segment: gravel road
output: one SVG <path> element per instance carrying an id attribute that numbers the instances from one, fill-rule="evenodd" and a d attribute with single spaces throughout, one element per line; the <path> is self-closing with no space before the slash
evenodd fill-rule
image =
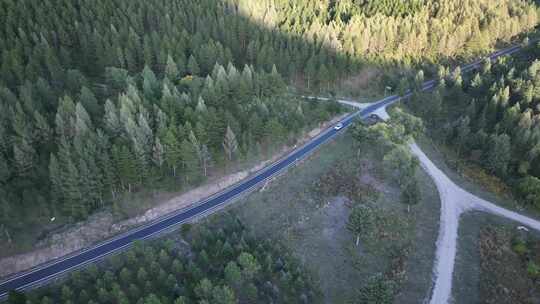
<path id="1" fill-rule="evenodd" d="M 433 179 L 440 194 L 441 206 L 439 235 L 437 242 L 436 257 L 433 272 L 435 281 L 433 290 L 430 301 L 431 304 L 443 304 L 448 303 L 451 297 L 452 283 L 453 273 L 457 247 L 458 228 L 460 215 L 464 212 L 471 210 L 475 210 L 487 212 L 513 220 L 533 229 L 540 231 L 540 221 L 531 218 L 503 208 L 482 199 L 462 189 L 449 179 L 441 170 L 437 168 L 419 147 L 416 143 L 410 143 L 411 152 L 418 157 L 422 167 Z"/>

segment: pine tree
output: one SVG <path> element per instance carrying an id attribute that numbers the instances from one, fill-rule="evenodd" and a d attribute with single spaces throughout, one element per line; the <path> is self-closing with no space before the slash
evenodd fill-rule
<path id="1" fill-rule="evenodd" d="M 114 199 L 116 194 L 118 179 L 117 172 L 111 159 L 112 156 L 111 151 L 111 146 L 108 138 L 102 131 L 98 129 L 96 138 L 96 142 L 95 163 L 100 173 L 102 189 L 102 200 L 107 197 L 109 192 Z"/>
<path id="2" fill-rule="evenodd" d="M 49 178 L 51 182 L 51 192 L 50 190 L 51 200 L 54 205 L 62 204 L 63 198 L 63 187 L 61 175 L 60 171 L 61 169 L 57 159 L 55 155 L 51 153 L 50 157 L 49 166 Z"/>
<path id="3" fill-rule="evenodd" d="M 173 176 L 177 176 L 177 169 L 180 165 L 181 159 L 180 145 L 175 131 L 172 127 L 167 132 L 164 139 L 164 160 L 166 165 L 172 170 Z"/>
<path id="4" fill-rule="evenodd" d="M 317 70 L 318 72 L 317 65 L 317 61 L 316 57 L 312 56 L 308 61 L 304 69 L 304 72 L 306 76 L 307 80 L 307 89 L 309 90 L 313 80 L 314 79 L 316 78 Z"/>
<path id="5" fill-rule="evenodd" d="M 201 145 L 198 140 L 190 125 L 188 126 L 190 127 L 185 129 L 190 129 L 188 135 L 189 142 L 191 143 L 199 159 L 201 159 Z"/>
<path id="6" fill-rule="evenodd" d="M 105 103 L 105 112 L 104 121 L 105 129 L 113 138 L 120 135 L 122 131 L 122 128 L 120 120 L 118 116 L 118 112 L 116 107 L 112 102 L 111 100 L 107 99 Z"/>
<path id="7" fill-rule="evenodd" d="M 125 190 L 127 187 L 128 192 L 131 192 L 132 186 L 136 183 L 137 179 L 137 171 L 134 154 L 129 150 L 129 148 L 123 145 L 121 146 L 113 145 L 112 151 L 113 155 L 113 159 L 121 184 Z"/>
<path id="8" fill-rule="evenodd" d="M 405 184 L 401 191 L 401 202 L 407 205 L 407 210 L 409 211 L 411 205 L 415 205 L 419 203 L 420 199 L 420 189 L 418 183 L 418 181 L 413 177 L 410 181 Z"/>
<path id="9" fill-rule="evenodd" d="M 29 142 L 23 138 L 18 142 L 14 143 L 13 148 L 13 155 L 15 162 L 16 173 L 20 177 L 27 177 L 31 175 L 31 170 L 34 168 L 37 155 L 35 150 Z"/>
<path id="10" fill-rule="evenodd" d="M 64 98 L 60 99 L 60 102 L 58 106 L 57 113 L 55 118 L 56 128 L 56 133 L 59 138 L 71 139 L 75 133 L 75 120 L 74 118 L 76 109 L 72 99 L 66 95 Z"/>
<path id="11" fill-rule="evenodd" d="M 199 165 L 199 158 L 197 154 L 197 151 L 195 147 L 191 142 L 184 138 L 180 146 L 180 153 L 183 167 L 184 171 L 184 175 L 186 182 L 190 182 L 197 181 L 200 172 Z"/>
<path id="12" fill-rule="evenodd" d="M 175 62 L 171 56 L 172 55 L 168 55 L 167 57 L 167 61 L 166 65 L 165 72 L 166 77 L 172 81 L 176 80 L 179 75 L 179 72 L 177 64 Z"/>
<path id="13" fill-rule="evenodd" d="M 81 90 L 81 92 L 79 96 L 79 100 L 90 115 L 94 120 L 99 118 L 99 117 L 101 113 L 101 109 L 97 99 L 92 91 L 85 86 L 83 86 Z"/>
<path id="14" fill-rule="evenodd" d="M 75 133 L 78 137 L 89 135 L 87 134 L 93 130 L 93 126 L 89 115 L 84 107 L 81 103 L 77 103 L 76 105 L 75 116 L 75 123 L 74 125 L 75 129 Z"/>
<path id="15" fill-rule="evenodd" d="M 318 83 L 320 88 L 326 88 L 328 91 L 329 89 L 329 72 L 327 67 L 325 64 L 321 64 L 319 67 L 318 71 L 317 76 Z"/>
<path id="16" fill-rule="evenodd" d="M 459 124 L 457 127 L 456 138 L 457 144 L 458 150 L 457 148 L 458 154 L 461 154 L 463 148 L 467 147 L 467 143 L 469 142 L 469 136 L 471 132 L 469 124 L 470 124 L 470 120 L 468 116 L 465 116 L 459 120 Z"/>
<path id="17" fill-rule="evenodd" d="M 423 70 L 419 70 L 416 75 L 415 78 L 415 87 L 416 91 L 420 91 L 422 89 L 422 85 L 423 85 L 425 79 Z"/>
<path id="18" fill-rule="evenodd" d="M 270 87 L 269 94 L 271 96 L 277 94 L 282 91 L 285 86 L 285 84 L 282 78 L 277 69 L 275 63 L 272 67 L 271 73 L 269 74 L 268 81 L 269 89 Z M 325 77 L 327 77 L 326 74 Z"/>
<path id="19" fill-rule="evenodd" d="M 504 134 L 499 135 L 493 134 L 490 139 L 490 146 L 487 152 L 486 165 L 488 169 L 502 177 L 506 177 L 511 156 L 511 151 L 510 138 L 508 135 Z"/>
<path id="20" fill-rule="evenodd" d="M 153 147 L 152 160 L 155 166 L 159 168 L 163 167 L 164 159 L 164 149 L 160 141 L 159 137 L 156 137 L 156 139 Z"/>
<path id="21" fill-rule="evenodd" d="M 455 87 L 461 88 L 463 83 L 461 68 L 459 67 L 457 67 L 452 73 L 451 78 L 452 82 Z"/>
<path id="22" fill-rule="evenodd" d="M 212 157 L 206 145 L 202 145 L 200 152 L 200 156 L 201 166 L 203 170 L 203 174 L 206 178 L 208 174 L 207 173 L 208 169 L 213 165 L 212 161 Z"/>
<path id="23" fill-rule="evenodd" d="M 282 124 L 276 119 L 275 118 L 270 120 L 269 120 L 265 127 L 266 132 L 269 138 L 271 143 L 276 144 L 281 144 L 284 140 L 286 135 L 286 131 Z"/>
<path id="24" fill-rule="evenodd" d="M 72 161 L 68 159 L 64 166 L 65 166 L 65 170 L 62 175 L 62 186 L 65 200 L 64 201 L 64 210 L 71 218 L 76 220 L 84 218 L 87 214 L 87 211 L 82 200 L 82 194 L 80 191 L 79 179 L 80 181 L 79 173 L 76 167 Z"/>
<path id="25" fill-rule="evenodd" d="M 195 58 L 192 54 L 189 58 L 187 67 L 188 71 L 191 75 L 197 75 L 197 77 L 200 73 L 200 68 Z"/>
<path id="26" fill-rule="evenodd" d="M 147 98 L 151 99 L 155 98 L 155 93 L 159 86 L 158 83 L 157 79 L 154 73 L 149 67 L 150 66 L 146 65 L 142 73 L 143 81 L 143 88 L 144 96 Z"/>
<path id="27" fill-rule="evenodd" d="M 238 149 L 238 143 L 235 135 L 230 126 L 227 126 L 227 130 L 224 138 L 223 145 L 224 150 L 227 157 L 229 161 L 232 161 L 235 154 Z"/>
<path id="28" fill-rule="evenodd" d="M 35 126 L 34 131 L 33 138 L 37 143 L 41 144 L 45 144 L 49 142 L 52 138 L 53 134 L 53 132 L 49 124 L 45 118 L 38 111 L 34 111 L 34 122 Z M 0 152 L 1 150 L 1 143 L 0 145 Z"/>
<path id="29" fill-rule="evenodd" d="M 358 246 L 360 239 L 360 235 L 368 235 L 375 224 L 375 218 L 374 213 L 371 206 L 366 205 L 356 205 L 350 215 L 347 223 L 347 227 L 352 233 L 356 234 L 356 245 Z"/>

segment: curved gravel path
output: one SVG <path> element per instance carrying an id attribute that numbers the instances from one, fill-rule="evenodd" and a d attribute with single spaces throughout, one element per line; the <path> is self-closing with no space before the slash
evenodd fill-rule
<path id="1" fill-rule="evenodd" d="M 429 174 L 434 181 L 440 195 L 441 205 L 439 232 L 436 247 L 436 256 L 433 271 L 435 281 L 429 304 L 444 304 L 448 303 L 451 297 L 453 273 L 457 248 L 458 230 L 460 217 L 462 213 L 472 210 L 482 211 L 513 220 L 533 229 L 540 231 L 540 221 L 506 209 L 489 202 L 474 195 L 464 190 L 448 178 L 425 154 L 414 141 L 410 145 L 411 152 L 418 157 L 422 168 Z M 359 108 L 361 109 L 370 105 L 370 103 L 360 103 L 349 100 L 337 99 L 339 103 Z M 380 107 L 374 114 L 378 115 L 382 120 L 387 120 L 390 118 L 385 107 Z M 306 97 L 322 100 L 328 100 L 328 98 L 312 97 Z"/>
<path id="2" fill-rule="evenodd" d="M 443 304 L 448 303 L 451 297 L 452 283 L 453 273 L 457 247 L 458 228 L 460 215 L 464 212 L 471 210 L 475 210 L 487 212 L 513 220 L 533 229 L 540 230 L 540 221 L 503 208 L 482 199 L 462 189 L 449 179 L 441 170 L 437 168 L 419 147 L 416 143 L 410 143 L 411 152 L 418 157 L 422 167 L 433 179 L 440 194 L 441 206 L 439 235 L 437 240 L 436 259 L 433 272 L 434 274 L 435 282 L 430 301 L 431 304 Z"/>

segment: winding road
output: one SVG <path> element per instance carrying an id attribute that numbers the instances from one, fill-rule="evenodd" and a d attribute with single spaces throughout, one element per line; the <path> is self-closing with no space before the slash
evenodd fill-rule
<path id="1" fill-rule="evenodd" d="M 180 210 L 166 216 L 141 227 L 130 231 L 72 255 L 61 258 L 12 277 L 0 284 L 0 299 L 6 296 L 10 290 L 17 290 L 22 291 L 44 283 L 62 274 L 95 261 L 113 253 L 124 249 L 132 245 L 135 241 L 147 239 L 166 230 L 172 229 L 195 218 L 208 214 L 231 202 L 240 195 L 247 193 L 267 180 L 275 176 L 309 155 L 319 147 L 345 130 L 359 117 L 364 118 L 375 112 L 399 101 L 402 97 L 394 95 L 382 99 L 366 107 L 347 116 L 341 121 L 343 128 L 339 130 L 329 128 L 307 143 L 271 165 L 233 186 L 202 201 L 195 204 L 189 208 Z M 488 57 L 492 60 L 519 51 L 521 46 L 513 46 L 494 53 Z M 463 72 L 469 71 L 479 66 L 483 58 L 462 67 Z M 422 87 L 424 91 L 430 90 L 436 86 L 436 80 L 425 81 Z M 408 90 L 403 98 L 411 96 L 412 92 Z"/>

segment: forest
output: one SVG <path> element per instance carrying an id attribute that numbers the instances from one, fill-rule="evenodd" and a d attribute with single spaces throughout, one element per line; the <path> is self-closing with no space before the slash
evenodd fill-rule
<path id="1" fill-rule="evenodd" d="M 416 176 L 419 161 L 404 149 L 407 140 L 424 132 L 424 124 L 432 136 L 509 184 L 524 203 L 540 210 L 540 84 L 540 46 L 532 42 L 522 55 L 485 63 L 469 77 L 447 68 L 487 53 L 536 28 L 539 19 L 538 0 L 168 0 L 4 0 L 0 2 L 0 154 L 0 247 L 15 245 L 32 228 L 41 234 L 31 236 L 32 247 L 51 233 L 47 228 L 68 228 L 102 210 L 115 210 L 122 199 L 185 192 L 216 176 L 273 155 L 285 145 L 293 146 L 299 137 L 346 111 L 338 103 L 299 98 L 300 94 L 339 96 L 338 86 L 374 67 L 385 76 L 368 83 L 379 96 L 390 84 L 392 93 L 401 93 L 410 86 L 416 88 L 409 106 L 421 119 L 395 108 L 392 121 L 371 126 L 356 125 L 352 135 L 362 154 L 362 143 L 378 146 L 386 175 L 399 187 L 398 199 L 412 212 L 422 196 Z M 174 304 L 197 303 L 320 303 L 322 299 L 319 283 L 281 242 L 257 238 L 236 217 L 226 214 L 213 221 L 183 227 L 181 236 L 135 244 L 129 250 L 66 276 L 59 284 L 23 295 L 12 293 L 9 299 L 14 303 L 101 303 Z M 391 302 L 398 292 L 405 273 L 395 266 L 388 274 L 376 275 L 356 291 L 360 303 Z M 358 243 L 374 231 L 381 232 L 383 208 L 354 206 L 345 226 Z M 435 69 L 439 65 L 435 93 L 419 93 L 420 85 Z M 420 68 L 424 69 L 413 80 L 401 76 Z M 385 225 L 400 228 L 389 220 Z M 331 191 L 323 186 L 318 191 Z"/>
<path id="2" fill-rule="evenodd" d="M 164 189 L 175 190 L 202 182 L 212 167 L 221 167 L 250 157 L 293 138 L 308 127 L 328 119 L 341 111 L 335 104 L 315 104 L 286 94 L 288 83 L 299 84 L 306 90 L 328 90 L 332 84 L 356 73 L 363 65 L 373 62 L 407 65 L 425 60 L 432 61 L 465 56 L 487 51 L 498 41 L 505 41 L 537 24 L 536 7 L 527 1 L 500 0 L 496 6 L 490 1 L 375 1 L 285 0 L 249 1 L 245 0 L 161 1 L 124 0 L 111 2 L 102 0 L 7 0 L 0 3 L 0 19 L 5 20 L 0 35 L 0 173 L 1 238 L 11 241 L 13 233 L 36 218 L 63 217 L 75 222 L 116 201 L 123 193 Z"/>
<path id="3" fill-rule="evenodd" d="M 413 110 L 425 119 L 431 130 L 432 137 L 442 143 L 450 146 L 459 155 L 474 163 L 478 164 L 510 185 L 518 198 L 528 205 L 540 210 L 540 93 L 540 45 L 533 43 L 519 55 L 501 58 L 493 64 L 486 59 L 483 64 L 475 73 L 465 77 L 460 76 L 459 69 L 451 72 L 443 67 L 439 69 L 439 84 L 434 93 L 416 93 L 410 105 Z"/>
<path id="4" fill-rule="evenodd" d="M 73 221 L 83 219 L 96 210 L 115 202 L 123 193 L 153 189 L 178 190 L 204 181 L 213 167 L 223 167 L 232 162 L 252 159 L 298 135 L 307 126 L 314 126 L 342 110 L 332 103 L 316 104 L 285 95 L 285 83 L 273 64 L 257 68 L 252 65 L 235 65 L 229 48 L 225 49 L 218 42 L 203 46 L 209 50 L 200 58 L 200 39 L 186 33 L 186 28 L 172 26 L 160 29 L 163 20 L 153 20 L 151 28 L 127 26 L 133 20 L 117 13 L 123 11 L 104 2 L 98 7 L 100 19 L 93 17 L 95 7 L 89 1 L 78 5 L 68 1 L 63 4 L 28 2 L 29 11 L 17 2 L 0 5 L 8 23 L 12 22 L 13 31 L 4 28 L 1 42 L 3 53 L 0 87 L 0 183 L 2 239 L 10 240 L 14 230 L 25 228 L 22 218 L 45 217 L 66 217 Z M 160 10 L 178 11 L 168 7 L 148 6 L 148 11 L 153 17 L 133 12 L 140 24 L 165 15 Z M 187 35 L 176 44 L 166 48 L 157 32 L 166 32 L 172 35 Z M 144 47 L 151 39 L 140 45 L 142 33 L 136 34 L 137 28 L 152 35 L 155 43 L 151 49 Z M 108 49 L 109 43 L 114 41 L 119 52 Z M 94 28 L 97 24 L 107 24 L 101 33 Z M 166 54 L 163 64 L 159 63 L 160 54 Z M 184 59 L 175 50 L 188 56 Z M 72 24 L 73 19 L 82 23 Z"/>
<path id="5" fill-rule="evenodd" d="M 91 265 L 87 269 L 74 272 L 61 284 L 23 296 L 15 293 L 11 294 L 12 303 L 38 304 L 73 303 L 105 304 L 109 303 L 166 304 L 177 304 L 198 303 L 202 304 L 265 303 L 320 303 L 320 292 L 317 288 L 313 278 L 305 271 L 300 263 L 279 243 L 257 239 L 238 219 L 231 215 L 225 215 L 218 219 L 192 228 L 188 226 L 183 229 L 182 238 L 188 240 L 180 242 L 177 236 L 147 244 L 139 243 L 126 252 L 113 257 L 101 266 Z"/>

